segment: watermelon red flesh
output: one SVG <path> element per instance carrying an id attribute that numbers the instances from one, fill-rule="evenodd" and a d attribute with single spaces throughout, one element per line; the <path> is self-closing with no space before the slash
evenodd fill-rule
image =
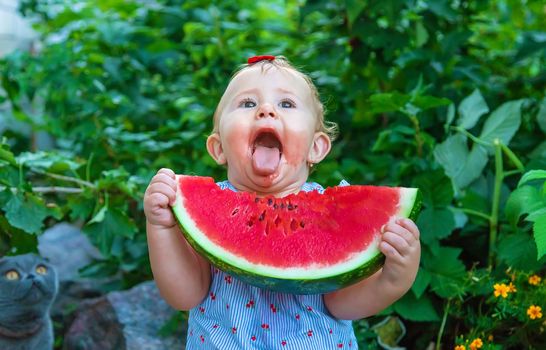
<path id="1" fill-rule="evenodd" d="M 282 198 L 257 198 L 255 194 L 220 189 L 211 178 L 187 176 L 178 176 L 179 186 L 174 211 L 190 243 L 213 262 L 238 275 L 251 275 L 253 281 L 279 289 L 278 282 L 284 280 L 299 280 L 308 282 L 328 279 L 330 289 L 339 287 L 342 280 L 350 274 L 362 278 L 378 269 L 382 260 L 378 247 L 381 227 L 396 217 L 409 216 L 414 205 L 416 194 L 415 189 L 368 186 L 349 186 L 328 188 L 322 195 L 316 191 L 299 193 Z M 315 292 L 316 288 L 308 285 L 303 292 Z M 291 288 L 298 288 L 297 284 L 292 283 Z M 342 281 L 346 284 L 355 281 Z"/>
<path id="2" fill-rule="evenodd" d="M 269 265 L 279 268 L 286 267 L 304 267 L 318 263 L 328 265 L 339 263 L 352 254 L 360 252 L 372 243 L 382 225 L 389 221 L 390 217 L 396 214 L 399 192 L 390 188 L 373 188 L 363 186 L 357 193 L 353 188 L 341 187 L 330 188 L 322 195 L 315 191 L 293 195 L 281 199 L 273 198 L 262 198 L 256 203 L 254 194 L 242 192 L 236 193 L 222 190 L 213 182 L 199 179 L 180 183 L 186 201 L 193 206 L 186 206 L 189 214 L 210 240 L 236 255 L 245 257 L 251 263 Z M 381 208 L 376 204 L 381 199 Z M 310 207 L 304 203 L 314 203 Z"/>

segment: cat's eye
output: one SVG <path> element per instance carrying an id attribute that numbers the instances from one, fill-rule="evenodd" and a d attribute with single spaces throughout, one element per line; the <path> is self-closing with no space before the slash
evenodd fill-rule
<path id="1" fill-rule="evenodd" d="M 5 273 L 5 278 L 8 280 L 18 280 L 20 277 L 19 273 L 17 271 L 13 270 L 10 270 Z"/>
<path id="2" fill-rule="evenodd" d="M 47 268 L 45 266 L 41 265 L 40 265 L 36 267 L 36 273 L 40 274 L 41 275 L 45 275 L 47 272 Z"/>

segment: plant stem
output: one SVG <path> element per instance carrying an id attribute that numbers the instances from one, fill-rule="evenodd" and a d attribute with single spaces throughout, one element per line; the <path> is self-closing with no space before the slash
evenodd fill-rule
<path id="1" fill-rule="evenodd" d="M 525 171 L 524 165 L 508 146 L 501 144 L 502 151 L 504 152 L 509 159 L 516 167 L 521 173 Z"/>
<path id="2" fill-rule="evenodd" d="M 494 143 L 495 151 L 495 176 L 494 189 L 492 201 L 492 208 L 490 218 L 490 230 L 489 243 L 488 266 L 493 268 L 494 259 L 495 255 L 498 226 L 498 215 L 500 203 L 501 186 L 504 178 L 502 152 L 502 147 L 499 139 L 495 139 Z"/>
<path id="3" fill-rule="evenodd" d="M 492 145 L 491 144 L 480 139 L 473 135 L 463 128 L 461 127 L 456 126 L 452 126 L 451 129 L 463 134 L 470 138 L 472 141 L 476 143 L 481 145 L 490 147 Z"/>
<path id="4" fill-rule="evenodd" d="M 441 340 L 444 330 L 447 319 L 447 316 L 449 311 L 451 300 L 452 299 L 448 299 L 445 307 L 441 325 L 437 336 L 436 346 L 436 350 L 440 350 L 441 348 Z"/>
<path id="5" fill-rule="evenodd" d="M 83 192 L 83 189 L 79 188 L 63 187 L 56 186 L 44 187 L 37 186 L 39 187 L 32 187 L 32 192 L 41 193 L 74 193 L 74 194 Z M 9 187 L 9 189 L 12 193 L 16 193 L 20 190 L 19 189 L 15 187 Z M 5 190 L 8 187 L 2 186 L 0 186 L 0 192 Z"/>
<path id="6" fill-rule="evenodd" d="M 409 118 L 411 121 L 414 127 L 415 131 L 415 138 L 417 149 L 417 155 L 422 158 L 423 150 L 423 141 L 421 136 L 419 120 L 418 119 L 415 115 L 410 115 Z"/>
<path id="7" fill-rule="evenodd" d="M 32 190 L 33 192 L 44 193 L 82 193 L 84 190 L 80 188 L 61 187 L 57 186 L 53 186 L 49 187 L 33 187 Z"/>
<path id="8" fill-rule="evenodd" d="M 512 170 L 504 172 L 504 177 L 507 177 L 512 175 L 521 174 L 522 172 L 522 171 L 515 169 L 516 170 Z"/>
<path id="9" fill-rule="evenodd" d="M 460 210 L 465 213 L 483 218 L 488 221 L 490 220 L 490 216 L 482 212 L 471 209 L 465 208 L 457 208 Z"/>
<path id="10" fill-rule="evenodd" d="M 95 185 L 90 182 L 83 180 L 71 177 L 55 174 L 47 172 L 45 172 L 41 174 L 43 174 L 50 177 L 61 180 L 78 184 L 81 186 L 89 187 L 90 188 L 95 189 Z"/>

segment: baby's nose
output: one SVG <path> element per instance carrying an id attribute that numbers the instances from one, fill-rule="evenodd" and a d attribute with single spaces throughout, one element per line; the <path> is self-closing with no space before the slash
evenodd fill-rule
<path id="1" fill-rule="evenodd" d="M 257 117 L 260 118 L 270 117 L 275 118 L 276 116 L 274 109 L 271 104 L 267 103 L 266 103 L 262 105 L 261 105 L 257 113 Z"/>

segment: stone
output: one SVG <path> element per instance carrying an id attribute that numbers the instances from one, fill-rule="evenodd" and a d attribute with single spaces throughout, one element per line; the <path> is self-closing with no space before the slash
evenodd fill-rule
<path id="1" fill-rule="evenodd" d="M 177 311 L 173 309 L 162 299 L 154 282 L 149 280 L 127 291 L 111 292 L 102 297 L 84 302 L 75 314 L 74 319 L 64 338 L 64 349 L 126 349 L 130 350 L 165 349 L 184 349 L 187 329 L 186 325 L 176 330 L 174 334 L 163 337 L 159 333 L 162 327 L 176 315 Z"/>
<path id="2" fill-rule="evenodd" d="M 101 259 L 100 253 L 91 243 L 86 235 L 76 226 L 65 223 L 60 223 L 46 230 L 43 234 L 38 237 L 38 249 L 41 256 L 47 259 L 50 263 L 56 267 L 58 276 L 60 282 L 66 281 L 79 280 L 78 270 L 91 263 L 93 259 Z"/>

